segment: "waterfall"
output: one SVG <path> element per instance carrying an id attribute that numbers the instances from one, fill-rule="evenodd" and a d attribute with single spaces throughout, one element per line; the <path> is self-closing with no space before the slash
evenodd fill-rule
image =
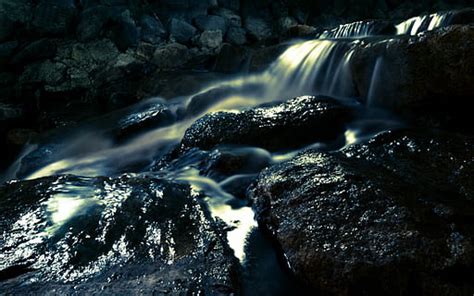
<path id="1" fill-rule="evenodd" d="M 204 193 L 211 213 L 235 228 L 227 234 L 227 239 L 237 258 L 245 260 L 245 242 L 248 235 L 256 226 L 251 208 L 246 205 L 235 208 L 229 205 L 236 198 L 223 189 L 226 183 L 237 178 L 248 178 L 248 175 L 234 175 L 219 183 L 207 176 L 201 176 L 195 166 L 199 165 L 199 157 L 192 155 L 172 167 L 149 173 L 148 166 L 168 153 L 180 142 L 186 130 L 200 117 L 210 112 L 226 110 L 234 112 L 261 104 L 281 101 L 302 95 L 328 95 L 340 100 L 354 102 L 357 95 L 349 65 L 356 46 L 360 43 L 356 40 L 313 40 L 293 44 L 282 54 L 263 72 L 214 83 L 195 94 L 187 97 L 164 100 L 150 99 L 129 110 L 131 116 L 144 106 L 160 104 L 167 105 L 175 120 L 158 126 L 151 130 L 139 134 L 125 142 L 118 144 L 103 132 L 104 128 L 87 128 L 82 135 L 74 136 L 72 140 L 64 139 L 58 151 L 50 154 L 49 164 L 29 173 L 26 179 L 34 179 L 51 175 L 68 174 L 87 177 L 102 176 L 115 176 L 125 173 L 143 173 L 166 179 L 186 182 L 196 191 Z M 365 131 L 367 125 L 373 133 L 380 132 L 378 128 L 384 125 L 371 118 L 371 122 L 359 122 L 353 127 L 349 126 L 346 135 L 348 144 L 356 143 L 358 139 L 368 135 Z M 256 147 L 247 147 L 251 152 L 268 157 L 270 163 L 277 163 L 294 156 L 298 151 L 285 151 L 272 153 Z M 92 141 L 101 145 L 89 145 L 78 154 L 77 139 L 81 139 L 85 143 Z M 72 199 L 73 207 L 80 207 L 82 200 Z M 320 143 L 315 143 L 309 147 L 317 148 L 324 146 Z M 70 206 L 60 199 L 60 205 Z M 376 66 L 374 77 L 379 70 Z M 239 148 L 233 147 L 232 153 Z M 235 225 L 235 221 L 242 221 Z"/>
<path id="2" fill-rule="evenodd" d="M 398 35 L 402 35 L 406 34 L 414 36 L 421 32 L 425 31 L 429 31 L 433 30 L 437 28 L 446 26 L 450 24 L 452 16 L 452 12 L 445 13 L 438 13 L 422 16 L 414 17 L 400 23 L 396 27 Z"/>
<path id="3" fill-rule="evenodd" d="M 378 35 L 381 28 L 379 28 L 377 21 L 359 21 L 355 22 L 341 25 L 334 29 L 324 31 L 319 38 L 325 39 L 334 38 L 361 38 L 376 35 Z"/>

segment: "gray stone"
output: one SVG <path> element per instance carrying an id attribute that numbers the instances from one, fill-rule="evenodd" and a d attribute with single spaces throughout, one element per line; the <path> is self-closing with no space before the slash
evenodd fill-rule
<path id="1" fill-rule="evenodd" d="M 160 20 L 154 17 L 146 15 L 147 16 L 142 17 L 140 24 L 141 26 L 141 37 L 143 41 L 148 42 L 152 44 L 158 44 L 162 42 L 168 35 L 166 30 Z"/>
<path id="2" fill-rule="evenodd" d="M 10 41 L 8 42 L 0 43 L 0 61 L 2 64 L 8 61 L 10 57 L 14 54 L 14 52 L 18 46 L 18 41 Z"/>
<path id="3" fill-rule="evenodd" d="M 110 12 L 108 7 L 103 6 L 94 6 L 87 9 L 82 12 L 79 23 L 77 29 L 77 35 L 79 40 L 83 42 L 88 41 L 99 38 L 103 28 L 106 23 L 110 20 L 111 16 Z"/>
<path id="4" fill-rule="evenodd" d="M 212 31 L 216 30 L 220 30 L 224 35 L 228 27 L 227 26 L 226 21 L 223 17 L 212 15 L 201 15 L 203 16 L 199 16 L 194 19 L 194 23 L 199 30 L 204 31 L 210 30 Z"/>
<path id="5" fill-rule="evenodd" d="M 75 17 L 76 17 L 77 11 L 74 0 L 42 0 L 35 8 L 32 24 L 35 30 L 36 31 L 41 34 L 66 34 L 70 29 Z"/>
<path id="6" fill-rule="evenodd" d="M 4 104 L 0 102 L 0 123 L 3 121 L 9 120 L 13 120 L 21 118 L 23 115 L 23 111 L 20 107 Z"/>
<path id="7" fill-rule="evenodd" d="M 66 69 L 66 65 L 56 62 L 49 60 L 29 65 L 21 75 L 20 78 L 20 83 L 25 84 L 43 83 L 47 85 L 54 86 L 58 85 L 65 79 Z"/>
<path id="8" fill-rule="evenodd" d="M 183 65 L 188 61 L 190 57 L 189 55 L 189 51 L 187 47 L 181 44 L 177 43 L 169 43 L 171 44 L 164 45 L 157 48 L 154 54 L 152 61 L 155 65 L 157 65 L 159 69 L 168 69 L 179 68 Z"/>
<path id="9" fill-rule="evenodd" d="M 219 30 L 206 30 L 200 35 L 199 40 L 199 45 L 206 48 L 213 49 L 219 48 L 223 41 L 223 35 L 221 31 Z"/>
<path id="10" fill-rule="evenodd" d="M 245 29 L 244 29 L 240 27 L 230 27 L 227 32 L 226 37 L 225 35 L 226 42 L 237 45 L 242 45 L 246 43 L 247 41 L 246 33 Z"/>
<path id="11" fill-rule="evenodd" d="M 218 72 L 229 73 L 233 73 L 238 72 L 244 69 L 248 64 L 250 59 L 250 55 L 248 50 L 242 47 L 233 45 L 228 43 L 224 43 L 220 50 L 218 55 L 217 55 L 215 64 L 213 70 Z"/>
<path id="12" fill-rule="evenodd" d="M 290 28 L 295 26 L 299 24 L 298 23 L 293 17 L 286 16 L 288 17 L 283 17 L 278 20 L 278 30 L 282 33 L 283 33 L 287 32 Z"/>
<path id="13" fill-rule="evenodd" d="M 240 7 L 240 1 L 238 0 L 218 0 L 219 5 L 222 7 L 236 11 L 239 11 Z"/>
<path id="14" fill-rule="evenodd" d="M 14 25 L 12 21 L 7 18 L 7 17 L 0 13 L 0 42 L 2 42 L 6 40 L 11 36 L 14 31 Z"/>
<path id="15" fill-rule="evenodd" d="M 171 39 L 184 44 L 188 43 L 196 34 L 197 33 L 197 29 L 185 21 L 174 18 L 170 20 L 170 24 L 169 29 Z"/>
<path id="16" fill-rule="evenodd" d="M 252 17 L 247 17 L 249 18 L 245 19 L 244 26 L 247 30 L 249 33 L 249 35 L 257 41 L 262 41 L 268 39 L 272 36 L 272 32 L 271 25 L 264 20 L 260 18 Z"/>
<path id="17" fill-rule="evenodd" d="M 26 24 L 32 21 L 33 15 L 33 5 L 34 7 L 33 1 L 29 0 L 2 0 L 0 3 L 0 16 L 2 16 L 14 23 L 17 22 L 22 24 Z"/>
<path id="18" fill-rule="evenodd" d="M 242 25 L 241 17 L 233 11 L 230 10 L 225 8 L 220 8 L 216 9 L 213 9 L 211 14 L 223 17 L 228 25 L 229 26 L 241 27 Z"/>
<path id="19" fill-rule="evenodd" d="M 19 64 L 31 62 L 43 59 L 53 58 L 56 54 L 57 47 L 56 40 L 48 39 L 40 39 L 29 44 L 22 49 L 11 59 L 10 64 Z"/>

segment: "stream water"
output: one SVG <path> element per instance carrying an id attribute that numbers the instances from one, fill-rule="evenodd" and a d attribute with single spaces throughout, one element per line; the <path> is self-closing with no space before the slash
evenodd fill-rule
<path id="1" fill-rule="evenodd" d="M 196 167 L 200 159 L 192 153 L 184 156 L 172 165 L 159 170 L 151 170 L 159 159 L 171 151 L 180 141 L 188 127 L 197 119 L 208 113 L 223 110 L 234 112 L 265 103 L 274 103 L 302 95 L 329 95 L 342 101 L 360 105 L 368 102 L 364 114 L 348 126 L 345 135 L 345 142 L 333 149 L 363 141 L 379 132 L 398 127 L 400 123 L 383 112 L 374 108 L 370 104 L 380 93 L 378 76 L 383 69 L 383 60 L 377 60 L 372 76 L 368 98 L 359 98 L 353 84 L 348 65 L 359 38 L 371 35 L 371 24 L 360 22 L 351 25 L 341 26 L 339 31 L 325 39 L 295 42 L 265 71 L 211 84 L 198 93 L 190 96 L 167 99 L 154 98 L 122 111 L 122 118 L 133 120 L 142 117 L 152 117 L 159 112 L 153 106 L 167 106 L 171 120 L 145 132 L 140 132 L 120 142 L 109 137 L 108 132 L 117 122 L 105 117 L 69 132 L 65 135 L 55 137 L 52 143 L 27 147 L 22 156 L 10 170 L 5 179 L 23 178 L 31 179 L 60 174 L 70 174 L 84 177 L 103 176 L 115 176 L 123 174 L 151 174 L 167 179 L 189 183 L 195 190 L 203 193 L 212 215 L 221 219 L 233 228 L 227 234 L 228 243 L 244 267 L 244 293 L 251 294 L 267 293 L 273 295 L 294 292 L 297 286 L 288 274 L 272 244 L 260 232 L 254 219 L 254 214 L 248 203 L 227 191 L 227 185 L 240 178 L 254 178 L 263 167 L 251 167 L 256 163 L 269 165 L 280 162 L 292 157 L 299 151 L 269 151 L 256 147 L 221 147 L 216 149 L 238 155 L 248 155 L 251 159 L 244 171 L 224 179 L 216 179 L 201 175 Z M 93 189 L 85 183 L 78 184 L 64 184 L 57 195 L 47 204 L 55 225 L 48 232 L 58 228 L 67 220 L 93 208 Z M 396 26 L 397 33 L 414 35 L 423 30 L 430 30 L 449 23 L 449 15 L 432 15 L 411 19 Z M 36 150 L 50 151 L 38 162 L 40 167 L 22 168 L 30 152 Z M 328 149 L 326 143 L 313 143 L 312 148 Z"/>

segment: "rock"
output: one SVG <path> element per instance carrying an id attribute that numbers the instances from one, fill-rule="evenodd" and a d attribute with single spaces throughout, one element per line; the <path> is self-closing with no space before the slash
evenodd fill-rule
<path id="1" fill-rule="evenodd" d="M 32 0 L 2 0 L 0 3 L 0 16 L 4 17 L 10 21 L 11 23 L 15 23 L 24 24 L 30 23 L 33 17 L 33 8 L 34 4 Z"/>
<path id="2" fill-rule="evenodd" d="M 218 0 L 218 4 L 222 7 L 236 11 L 239 11 L 240 7 L 240 1 L 238 0 Z"/>
<path id="3" fill-rule="evenodd" d="M 467 111 L 474 89 L 474 56 L 469 53 L 474 52 L 474 26 L 453 26 L 426 33 L 413 37 L 402 37 L 367 43 L 357 47 L 352 57 L 351 66 L 358 93 L 364 98 L 369 97 L 369 91 L 375 66 L 379 59 L 379 73 L 369 104 L 386 108 L 393 111 L 412 123 L 424 126 L 446 127 L 457 129 L 469 126 L 470 115 Z"/>
<path id="4" fill-rule="evenodd" d="M 65 80 L 66 71 L 66 67 L 64 64 L 51 61 L 50 59 L 45 61 L 29 65 L 21 75 L 19 80 L 21 84 L 30 84 L 43 83 L 50 86 L 56 86 Z"/>
<path id="5" fill-rule="evenodd" d="M 43 0 L 35 7 L 32 24 L 34 28 L 38 33 L 48 35 L 50 34 L 55 35 L 63 35 L 68 33 L 75 19 L 77 12 L 74 0 Z"/>
<path id="6" fill-rule="evenodd" d="M 218 145 L 225 144 L 233 144 L 255 146 L 272 150 L 286 149 L 300 147 L 305 144 L 312 143 L 323 140 L 331 140 L 337 138 L 343 130 L 345 125 L 351 118 L 353 111 L 336 100 L 325 97 L 315 97 L 307 96 L 297 98 L 272 106 L 264 106 L 240 112 L 223 112 L 211 113 L 198 120 L 186 131 L 180 146 L 180 151 L 186 151 L 194 147 L 205 150 L 209 150 Z"/>
<path id="7" fill-rule="evenodd" d="M 137 135 L 148 130 L 167 125 L 173 123 L 176 119 L 173 113 L 166 105 L 152 101 L 149 103 L 133 108 L 129 114 L 119 120 L 116 133 L 115 133 L 118 138 L 124 138 Z"/>
<path id="8" fill-rule="evenodd" d="M 306 25 L 298 25 L 291 27 L 287 30 L 285 35 L 284 36 L 289 39 L 294 38 L 305 38 L 312 39 L 316 38 L 317 32 L 319 31 L 315 27 Z"/>
<path id="9" fill-rule="evenodd" d="M 77 36 L 80 41 L 84 42 L 99 38 L 106 23 L 110 21 L 111 15 L 110 11 L 107 7 L 99 5 L 100 6 L 94 6 L 83 11 L 80 17 L 79 23 L 77 27 Z"/>
<path id="10" fill-rule="evenodd" d="M 23 115 L 23 111 L 21 107 L 5 104 L 0 102 L 0 124 L 5 121 L 10 120 L 15 120 L 20 119 Z"/>
<path id="11" fill-rule="evenodd" d="M 148 42 L 152 44 L 158 44 L 162 42 L 167 36 L 167 32 L 161 22 L 157 18 L 149 16 L 144 16 L 141 20 L 141 35 L 142 40 Z"/>
<path id="12" fill-rule="evenodd" d="M 230 26 L 241 27 L 242 24 L 241 17 L 233 11 L 225 8 L 218 8 L 212 10 L 212 14 L 218 16 L 223 17 L 225 20 L 227 25 Z"/>
<path id="13" fill-rule="evenodd" d="M 246 43 L 247 41 L 246 35 L 246 31 L 243 28 L 239 27 L 230 27 L 227 32 L 225 39 L 227 40 L 225 41 L 235 45 L 242 45 Z"/>
<path id="14" fill-rule="evenodd" d="M 177 19 L 173 18 L 170 22 L 170 26 L 169 28 L 170 34 L 170 38 L 180 43 L 184 44 L 188 43 L 191 39 L 197 32 L 196 28 L 184 21 Z"/>
<path id="15" fill-rule="evenodd" d="M 127 49 L 131 47 L 135 47 L 138 45 L 139 37 L 139 33 L 137 28 L 134 23 L 130 21 L 120 20 L 112 27 L 112 39 L 119 50 L 123 52 L 127 50 Z"/>
<path id="16" fill-rule="evenodd" d="M 205 31 L 201 34 L 199 38 L 199 42 L 198 42 L 201 47 L 209 48 L 210 49 L 214 49 L 218 48 L 222 44 L 223 38 L 222 31 L 218 30 L 213 30 L 215 31 Z"/>
<path id="17" fill-rule="evenodd" d="M 270 165 L 272 161 L 270 153 L 263 149 L 248 147 L 230 147 L 222 146 L 209 153 L 209 154 L 203 162 L 200 171 L 202 175 L 208 176 L 217 181 L 222 181 L 232 176 L 247 175 L 252 175 L 258 173 Z M 228 184 L 233 183 L 241 183 L 229 181 Z M 242 190 L 247 190 L 245 186 Z"/>
<path id="18" fill-rule="evenodd" d="M 48 39 L 40 39 L 27 45 L 16 54 L 13 57 L 10 62 L 12 64 L 23 64 L 32 62 L 44 59 L 52 58 L 56 56 L 57 47 L 56 40 Z"/>
<path id="19" fill-rule="evenodd" d="M 188 48 L 182 44 L 176 43 L 171 43 L 157 48 L 154 54 L 152 62 L 160 69 L 168 69 L 179 68 L 185 64 L 190 58 Z"/>
<path id="20" fill-rule="evenodd" d="M 222 32 L 222 34 L 225 34 L 227 30 L 227 26 L 226 21 L 223 17 L 219 16 L 211 15 L 202 15 L 200 16 L 199 16 L 194 19 L 194 23 L 197 28 L 202 31 L 213 31 L 218 30 Z"/>
<path id="21" fill-rule="evenodd" d="M 278 30 L 282 33 L 284 33 L 288 31 L 291 28 L 299 24 L 298 23 L 293 17 L 286 16 L 279 19 L 278 22 L 277 27 L 278 25 Z"/>
<path id="22" fill-rule="evenodd" d="M 2 64 L 6 63 L 9 59 L 14 53 L 14 52 L 18 46 L 18 41 L 7 41 L 9 42 L 0 43 L 0 63 Z"/>
<path id="23" fill-rule="evenodd" d="M 253 17 L 249 17 L 245 20 L 244 24 L 245 30 L 246 28 L 249 33 L 250 37 L 251 37 L 257 41 L 261 41 L 269 39 L 272 35 L 272 31 L 271 27 L 267 22 L 262 19 Z"/>
<path id="24" fill-rule="evenodd" d="M 248 50 L 242 47 L 236 46 L 226 43 L 224 43 L 221 48 L 218 55 L 217 54 L 216 61 L 214 67 L 214 71 L 228 73 L 234 73 L 239 71 L 246 67 L 249 63 L 250 55 Z"/>
<path id="25" fill-rule="evenodd" d="M 470 178 L 474 169 L 474 139 L 448 135 L 425 132 L 400 132 L 388 133 L 377 137 L 366 144 L 353 146 L 340 151 L 325 153 L 309 150 L 282 164 L 269 168 L 262 173 L 250 193 L 258 221 L 279 243 L 296 277 L 325 294 L 348 295 L 471 295 L 474 290 L 473 279 L 474 264 L 473 227 L 471 223 L 474 211 L 474 188 Z"/>
<path id="26" fill-rule="evenodd" d="M 260 48 L 254 51 L 252 55 L 249 67 L 250 71 L 262 71 L 266 69 L 291 45 L 287 43 L 281 43 L 276 45 Z"/>
<path id="27" fill-rule="evenodd" d="M 232 295 L 238 290 L 237 263 L 225 241 L 225 234 L 214 221 L 187 185 L 173 183 L 165 180 L 139 177 L 95 178 L 68 176 L 59 176 L 28 181 L 11 182 L 0 187 L 0 207 L 3 213 L 0 226 L 3 237 L 1 249 L 3 259 L 0 264 L 1 290 L 10 294 L 22 294 L 26 293 L 43 294 L 53 292 L 63 294 L 94 294 L 98 293 L 123 294 L 137 293 L 144 294 L 162 293 L 191 294 L 200 292 L 215 295 Z"/>
<path id="28" fill-rule="evenodd" d="M 1 14 L 0 15 L 0 43 L 5 41 L 13 34 L 14 30 L 14 25 L 12 21 L 11 21 L 5 16 Z"/>

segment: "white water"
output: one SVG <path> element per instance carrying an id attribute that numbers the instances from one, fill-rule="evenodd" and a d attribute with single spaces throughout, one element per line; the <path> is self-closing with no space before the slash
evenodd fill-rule
<path id="1" fill-rule="evenodd" d="M 77 153 L 77 149 L 65 149 L 59 153 L 61 159 L 52 159 L 49 164 L 30 173 L 26 179 L 31 179 L 60 174 L 71 174 L 90 177 L 103 175 L 112 176 L 121 174 L 136 163 L 146 163 L 151 164 L 154 159 L 158 159 L 179 143 L 187 128 L 198 118 L 207 113 L 223 110 L 236 111 L 264 103 L 284 100 L 302 95 L 314 95 L 319 94 L 328 95 L 343 100 L 354 100 L 356 95 L 349 66 L 357 40 L 315 40 L 297 43 L 291 46 L 265 71 L 258 74 L 250 75 L 216 83 L 189 97 L 169 100 L 170 108 L 176 114 L 181 108 L 185 113 L 180 120 L 170 125 L 156 128 L 119 145 L 115 145 L 99 132 L 85 131 L 84 142 L 97 140 L 101 145 L 89 145 L 84 153 Z M 236 255 L 241 261 L 245 260 L 245 247 L 246 237 L 256 225 L 251 208 L 246 206 L 235 209 L 228 204 L 234 197 L 223 190 L 220 184 L 209 178 L 199 175 L 192 162 L 173 171 L 157 172 L 158 176 L 174 180 L 187 182 L 197 191 L 204 193 L 212 214 L 235 228 L 228 232 L 228 240 Z M 348 127 L 346 134 L 346 144 L 353 144 L 365 135 L 362 125 Z M 274 164 L 293 157 L 298 151 L 268 154 Z M 69 143 L 63 143 L 63 147 L 77 147 L 77 140 Z M 324 147 L 319 143 L 315 143 L 312 148 Z M 381 70 L 377 63 L 374 75 Z"/>
<path id="2" fill-rule="evenodd" d="M 437 13 L 429 15 L 421 16 L 414 17 L 402 22 L 396 26 L 397 32 L 398 35 L 402 35 L 406 34 L 414 36 L 421 32 L 426 31 L 431 31 L 437 28 L 449 25 L 451 18 L 452 13 L 442 13 L 441 14 Z"/>

